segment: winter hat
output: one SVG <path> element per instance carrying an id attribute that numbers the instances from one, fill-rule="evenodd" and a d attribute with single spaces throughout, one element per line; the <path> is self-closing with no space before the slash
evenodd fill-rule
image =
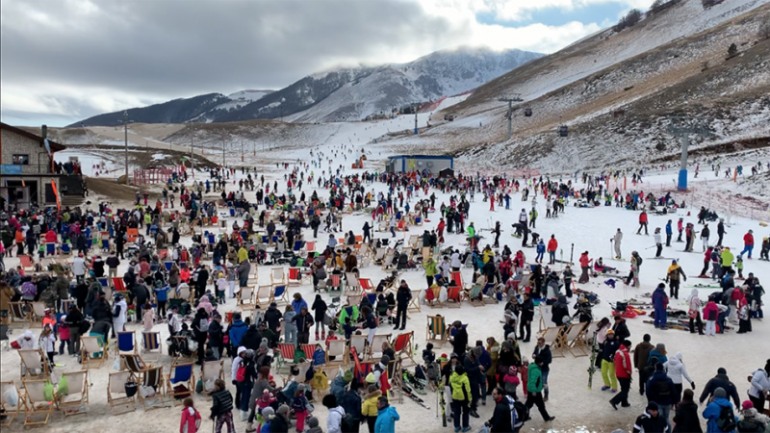
<path id="1" fill-rule="evenodd" d="M 714 394 L 713 394 L 715 398 L 721 397 L 722 398 L 726 398 L 727 394 L 724 388 L 720 387 L 718 387 L 714 390 Z"/>
<path id="2" fill-rule="evenodd" d="M 390 357 L 387 355 L 382 355 L 381 360 L 380 362 L 384 365 L 388 365 L 388 364 L 390 361 Z"/>
<path id="3" fill-rule="evenodd" d="M 279 406 L 277 411 L 276 412 L 276 413 L 285 417 L 288 418 L 289 413 L 290 409 L 288 405 L 284 404 L 283 404 Z M 263 411 L 264 413 L 264 408 Z"/>
<path id="4" fill-rule="evenodd" d="M 307 423 L 310 428 L 315 428 L 319 426 L 319 420 L 315 417 L 312 416 L 307 419 Z"/>
<path id="5" fill-rule="evenodd" d="M 658 352 L 662 354 L 666 354 L 667 353 L 665 344 L 661 343 L 658 343 L 655 348 Z"/>
<path id="6" fill-rule="evenodd" d="M 370 372 L 371 373 L 368 373 L 365 379 L 365 382 L 370 383 L 375 383 L 375 378 L 374 374 Z"/>
<path id="7" fill-rule="evenodd" d="M 749 400 L 746 400 L 742 402 L 742 408 L 743 410 L 747 410 L 753 408 L 753 402 Z"/>
<path id="8" fill-rule="evenodd" d="M 717 374 L 721 374 L 723 375 L 727 374 L 726 369 L 722 367 L 720 367 L 719 369 L 718 367 Z"/>
<path id="9" fill-rule="evenodd" d="M 259 350 L 262 351 L 267 351 L 268 349 L 268 342 L 267 338 L 262 338 L 261 342 L 259 346 Z"/>
<path id="10" fill-rule="evenodd" d="M 247 350 L 244 346 L 239 346 L 237 350 L 237 355 L 239 355 Z"/>
<path id="11" fill-rule="evenodd" d="M 272 407 L 268 406 L 260 410 L 261 411 L 262 417 L 268 420 L 272 419 L 275 415 L 275 411 Z"/>
<path id="12" fill-rule="evenodd" d="M 351 382 L 353 379 L 354 375 L 352 370 L 348 370 L 344 372 L 343 377 L 344 382 L 347 383 Z"/>
<path id="13" fill-rule="evenodd" d="M 657 403 L 651 401 L 647 403 L 646 410 L 659 410 L 659 407 Z"/>

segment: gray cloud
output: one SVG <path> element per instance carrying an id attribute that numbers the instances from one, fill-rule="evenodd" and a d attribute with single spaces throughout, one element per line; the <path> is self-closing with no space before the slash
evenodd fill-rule
<path id="1" fill-rule="evenodd" d="M 479 30 L 473 14 L 449 18 L 426 9 L 421 0 L 189 0 L 43 0 L 31 2 L 24 0 L 3 0 L 0 10 L 0 85 L 3 90 L 3 115 L 16 121 L 35 118 L 34 125 L 43 113 L 51 118 L 67 117 L 74 121 L 94 114 L 210 92 L 227 92 L 249 88 L 274 89 L 284 87 L 308 74 L 342 64 L 375 63 L 410 60 L 435 50 L 467 44 Z M 531 40 L 543 40 L 540 34 Z"/>

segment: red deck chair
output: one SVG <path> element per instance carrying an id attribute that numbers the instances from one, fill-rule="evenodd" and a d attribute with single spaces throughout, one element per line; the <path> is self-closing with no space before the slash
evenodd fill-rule
<path id="1" fill-rule="evenodd" d="M 413 357 L 413 349 L 414 331 L 409 331 L 411 332 L 399 334 L 395 339 L 393 343 L 393 348 L 396 353 L 396 355 L 402 362 L 408 359 L 412 361 L 416 366 L 416 362 Z"/>
<path id="2" fill-rule="evenodd" d="M 21 255 L 17 257 L 19 257 L 20 263 L 22 267 L 25 271 L 29 271 L 34 270 L 34 264 L 32 258 L 28 255 Z"/>
<path id="3" fill-rule="evenodd" d="M 375 287 L 373 284 L 372 280 L 368 278 L 359 278 L 359 282 L 360 286 L 363 291 L 371 291 L 375 289 Z"/>
<path id="4" fill-rule="evenodd" d="M 126 291 L 125 283 L 124 282 L 122 278 L 118 277 L 114 277 L 113 276 L 112 281 L 114 288 L 114 290 L 118 292 L 122 292 Z"/>
<path id="5" fill-rule="evenodd" d="M 459 271 L 454 271 L 452 272 L 451 273 L 451 277 L 452 281 L 454 281 L 455 285 L 461 288 L 465 287 L 464 286 L 461 272 Z"/>
<path id="6" fill-rule="evenodd" d="M 331 288 L 334 290 L 339 290 L 341 286 L 341 275 L 337 274 L 332 274 L 331 277 Z"/>

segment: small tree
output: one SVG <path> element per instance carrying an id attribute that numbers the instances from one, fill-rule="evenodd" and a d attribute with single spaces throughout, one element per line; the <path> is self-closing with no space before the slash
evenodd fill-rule
<path id="1" fill-rule="evenodd" d="M 642 13 L 640 10 L 636 9 L 631 9 L 625 17 L 626 26 L 631 27 L 633 26 L 640 21 L 642 17 Z"/>
<path id="2" fill-rule="evenodd" d="M 728 51 L 728 58 L 731 58 L 737 55 L 738 51 L 738 49 L 735 43 L 733 43 L 729 46 Z"/>

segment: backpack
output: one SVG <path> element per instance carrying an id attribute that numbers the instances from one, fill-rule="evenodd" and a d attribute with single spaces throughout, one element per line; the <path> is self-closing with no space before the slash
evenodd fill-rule
<path id="1" fill-rule="evenodd" d="M 738 433 L 763 433 L 765 430 L 764 425 L 760 421 L 755 418 L 745 418 L 738 422 L 737 428 Z"/>
<path id="2" fill-rule="evenodd" d="M 207 333 L 209 328 L 209 323 L 207 318 L 201 318 L 199 321 L 199 331 L 202 333 Z"/>
<path id="3" fill-rule="evenodd" d="M 643 259 L 639 256 L 637 256 L 636 259 L 637 263 L 637 267 L 640 267 L 642 265 L 643 261 Z"/>
<path id="4" fill-rule="evenodd" d="M 726 406 L 722 406 L 720 410 L 719 416 L 716 421 L 716 424 L 720 431 L 726 432 L 730 432 L 736 429 L 736 425 L 735 418 L 731 404 Z"/>
<path id="5" fill-rule="evenodd" d="M 529 410 L 526 405 L 519 401 L 515 400 L 510 396 L 506 396 L 506 397 L 511 415 L 511 425 L 515 432 L 516 431 L 523 426 L 524 422 L 529 419 Z"/>
<path id="6" fill-rule="evenodd" d="M 238 367 L 236 374 L 235 380 L 240 383 L 245 381 L 246 377 L 246 366 L 242 361 L 241 363 Z"/>
<path id="7" fill-rule="evenodd" d="M 346 414 L 342 417 L 341 424 L 341 431 L 344 432 L 355 431 L 358 427 L 358 422 L 353 415 L 349 413 L 344 413 Z"/>

